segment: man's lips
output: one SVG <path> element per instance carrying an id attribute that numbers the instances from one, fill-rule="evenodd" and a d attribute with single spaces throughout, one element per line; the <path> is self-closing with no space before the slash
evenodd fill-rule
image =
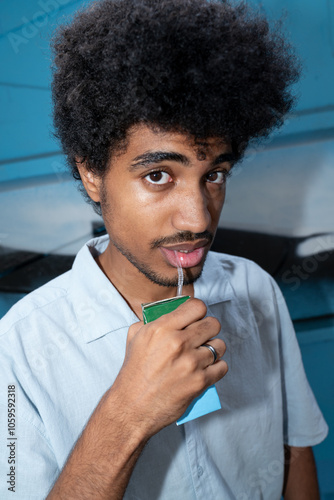
<path id="1" fill-rule="evenodd" d="M 170 246 L 160 247 L 159 248 L 163 255 L 169 263 L 174 267 L 178 267 L 179 263 L 181 264 L 182 268 L 187 268 L 194 267 L 200 264 L 204 256 L 208 242 L 207 240 L 203 241 L 203 240 L 195 243 L 191 242 L 186 242 Z"/>

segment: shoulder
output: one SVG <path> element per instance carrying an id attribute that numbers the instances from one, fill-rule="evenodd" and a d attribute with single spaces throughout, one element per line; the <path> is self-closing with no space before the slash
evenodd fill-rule
<path id="1" fill-rule="evenodd" d="M 43 386 L 49 364 L 55 365 L 63 354 L 65 347 L 70 345 L 70 339 L 73 335 L 75 322 L 69 297 L 69 286 L 71 270 L 32 292 L 15 304 L 0 322 L 0 390 L 5 390 L 8 383 L 13 384 L 17 387 L 22 409 L 25 415 L 37 428 L 41 430 L 41 422 L 32 405 L 30 399 L 38 398 Z"/>
<path id="2" fill-rule="evenodd" d="M 248 259 L 223 253 L 209 252 L 202 279 L 206 282 L 206 288 L 210 287 L 215 292 L 209 292 L 212 298 L 213 294 L 219 298 L 234 298 L 240 306 L 244 306 L 249 305 L 256 310 L 274 306 L 276 310 L 276 304 L 284 302 L 281 292 L 275 280 L 264 270 L 256 263 Z"/>
<path id="3" fill-rule="evenodd" d="M 46 328 L 45 336 L 52 326 L 52 324 L 61 324 L 69 315 L 77 296 L 82 288 L 91 283 L 96 274 L 97 270 L 93 256 L 94 253 L 98 252 L 100 246 L 104 247 L 108 244 L 107 237 L 103 236 L 90 240 L 80 249 L 75 258 L 71 270 L 61 275 L 35 290 L 16 303 L 3 318 L 0 322 L 0 338 L 8 332 L 14 329 L 17 331 L 21 329 L 27 330 L 30 324 L 34 324 L 34 330 L 37 331 L 41 329 L 41 324 L 46 317 L 50 328 Z"/>
<path id="4" fill-rule="evenodd" d="M 274 278 L 253 261 L 240 257 L 212 252 L 210 252 L 210 265 L 211 269 L 215 269 L 216 282 L 220 283 L 220 287 L 225 286 L 224 282 L 228 283 L 234 303 L 238 305 L 240 312 L 247 311 L 249 315 L 251 310 L 259 317 L 264 318 L 264 317 L 276 322 L 276 328 L 280 330 L 282 326 L 287 331 L 291 331 L 291 320 L 284 297 L 279 287 Z"/>
<path id="5" fill-rule="evenodd" d="M 33 324 L 43 323 L 43 317 L 56 318 L 64 309 L 68 296 L 71 271 L 68 271 L 39 288 L 30 293 L 16 303 L 0 321 L 0 341 L 4 336 L 7 337 L 13 331 L 23 331 L 31 330 Z"/>
<path id="6" fill-rule="evenodd" d="M 208 255 L 208 266 L 218 279 L 227 279 L 234 288 L 243 288 L 245 287 L 253 289 L 264 286 L 269 287 L 275 286 L 275 282 L 273 278 L 255 262 L 245 258 L 227 254 L 210 251 Z"/>

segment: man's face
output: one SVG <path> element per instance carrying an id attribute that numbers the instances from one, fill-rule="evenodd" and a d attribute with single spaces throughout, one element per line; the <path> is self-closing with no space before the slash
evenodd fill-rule
<path id="1" fill-rule="evenodd" d="M 91 197 L 96 201 L 100 201 L 103 217 L 110 240 L 109 250 L 110 260 L 113 266 L 121 266 L 122 272 L 148 278 L 151 282 L 164 286 L 176 286 L 178 279 L 177 266 L 179 262 L 184 270 L 184 284 L 189 284 L 198 278 L 202 270 L 206 255 L 212 242 L 218 223 L 225 196 L 225 183 L 232 164 L 231 147 L 219 139 L 211 138 L 197 144 L 186 135 L 153 130 L 142 124 L 130 129 L 128 143 L 126 151 L 113 158 L 108 172 L 98 185 L 97 194 Z"/>

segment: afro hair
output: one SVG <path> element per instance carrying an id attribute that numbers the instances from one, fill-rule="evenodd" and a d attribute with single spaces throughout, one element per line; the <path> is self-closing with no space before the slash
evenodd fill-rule
<path id="1" fill-rule="evenodd" d="M 236 159 L 240 159 L 250 141 L 268 136 L 271 131 L 282 124 L 284 117 L 291 109 L 295 99 L 290 87 L 299 77 L 299 64 L 289 44 L 281 33 L 278 26 L 269 27 L 268 20 L 245 4 L 219 0 L 100 0 L 79 12 L 71 23 L 60 28 L 53 41 L 54 61 L 52 86 L 56 135 L 60 140 L 75 179 L 81 179 L 75 161 L 85 161 L 88 168 L 103 177 L 113 153 L 126 144 L 127 131 L 133 124 L 142 123 L 168 130 L 184 132 L 198 139 L 220 136 L 231 143 Z"/>

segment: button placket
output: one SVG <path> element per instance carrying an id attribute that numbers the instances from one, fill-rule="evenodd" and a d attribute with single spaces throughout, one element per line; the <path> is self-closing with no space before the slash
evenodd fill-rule
<path id="1" fill-rule="evenodd" d="M 204 498 L 214 498 L 214 493 L 212 490 L 211 485 L 206 470 L 207 467 L 205 447 L 203 446 L 201 434 L 199 431 L 196 421 L 190 421 L 185 424 L 185 435 L 187 446 L 189 461 L 195 493 L 198 500 L 202 500 Z"/>

